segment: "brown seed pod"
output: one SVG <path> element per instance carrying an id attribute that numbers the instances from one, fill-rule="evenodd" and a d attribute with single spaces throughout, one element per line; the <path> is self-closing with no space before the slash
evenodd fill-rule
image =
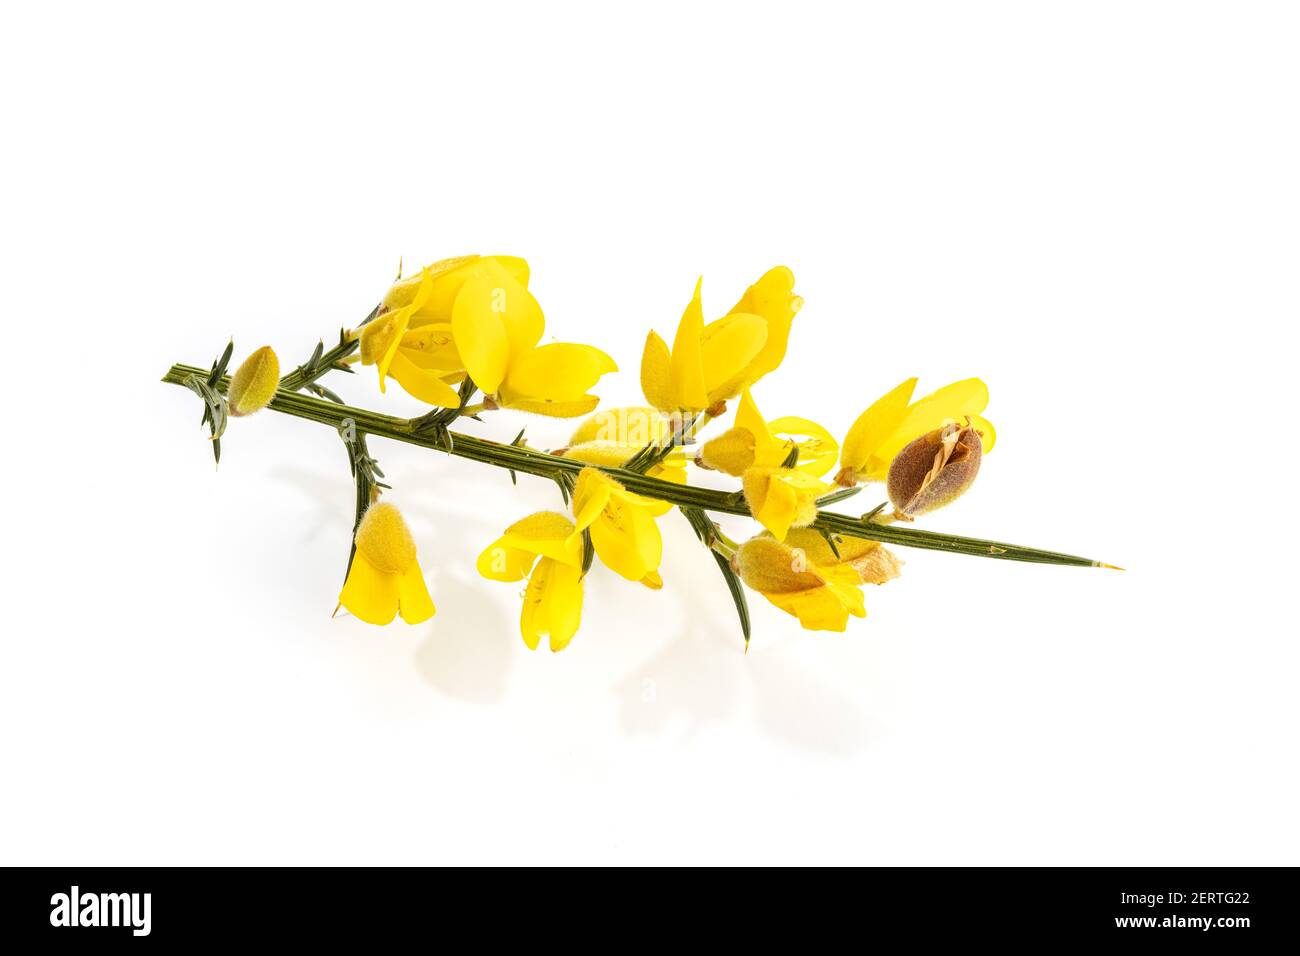
<path id="1" fill-rule="evenodd" d="M 977 477 L 982 457 L 982 444 L 979 433 L 969 425 L 950 424 L 921 436 L 903 448 L 891 463 L 887 478 L 887 492 L 897 514 L 901 517 L 909 519 L 946 505 L 964 493 Z"/>

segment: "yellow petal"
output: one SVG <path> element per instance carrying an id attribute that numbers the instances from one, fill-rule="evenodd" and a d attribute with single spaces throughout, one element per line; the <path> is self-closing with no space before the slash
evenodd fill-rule
<path id="1" fill-rule="evenodd" d="M 412 564 L 410 568 L 398 577 L 398 587 L 399 611 L 405 622 L 412 625 L 420 623 L 432 617 L 436 610 L 429 594 L 418 562 Z"/>
<path id="2" fill-rule="evenodd" d="M 594 386 L 602 375 L 617 371 L 617 366 L 608 354 L 591 346 L 568 343 L 554 343 L 530 350 L 511 366 L 500 390 L 508 402 L 512 399 L 535 401 L 564 402 L 580 399 Z"/>
<path id="3" fill-rule="evenodd" d="M 420 368 L 446 372 L 463 369 L 463 363 L 456 347 L 450 323 L 437 323 L 409 330 L 403 335 L 400 347 L 401 352 Z"/>
<path id="4" fill-rule="evenodd" d="M 996 439 L 996 430 L 990 421 L 978 415 L 971 415 L 971 421 L 972 425 L 980 434 L 982 445 L 982 453 L 986 454 L 993 449 Z"/>
<path id="5" fill-rule="evenodd" d="M 635 406 L 601 410 L 587 419 L 574 431 L 569 440 L 570 446 L 593 442 L 628 444 L 639 448 L 666 437 L 672 430 L 667 419 L 655 407 Z"/>
<path id="6" fill-rule="evenodd" d="M 783 539 L 799 512 L 798 500 L 793 489 L 781 482 L 774 480 L 771 469 L 750 468 L 743 477 L 743 491 L 753 517 L 758 521 L 779 540 Z"/>
<path id="7" fill-rule="evenodd" d="M 530 577 L 525 591 L 521 610 L 520 625 L 521 636 L 530 650 L 536 650 L 543 635 L 548 633 L 549 629 L 544 610 L 545 593 L 555 566 L 555 562 L 543 560 L 538 562 Z"/>
<path id="8" fill-rule="evenodd" d="M 522 519 L 509 527 L 501 540 L 507 547 L 516 548 L 547 557 L 580 568 L 582 561 L 582 542 L 573 540 L 574 525 L 567 516 L 554 512 L 539 512 Z"/>
<path id="9" fill-rule="evenodd" d="M 850 428 L 842 445 L 840 458 L 842 469 L 840 483 L 851 485 L 865 476 L 868 461 L 878 448 L 896 430 L 906 414 L 909 402 L 917 380 L 912 378 L 905 381 L 877 400 L 858 417 Z"/>
<path id="10" fill-rule="evenodd" d="M 529 649 L 536 649 L 542 636 L 548 636 L 552 651 L 562 650 L 569 643 L 576 632 L 580 621 L 582 598 L 581 570 L 547 559 L 540 560 L 530 579 L 525 594 L 520 623 L 522 636 Z"/>
<path id="11" fill-rule="evenodd" d="M 687 463 L 684 457 L 671 453 L 668 458 L 653 466 L 646 472 L 647 476 L 679 484 L 687 484 Z M 671 510 L 673 506 L 665 502 L 648 499 L 650 507 L 658 508 L 663 507 L 661 513 Z"/>
<path id="12" fill-rule="evenodd" d="M 481 261 L 477 268 L 491 281 L 491 297 L 490 308 L 500 315 L 510 341 L 511 361 L 516 362 L 536 347 L 544 332 L 544 318 L 540 306 L 530 291 L 496 258 L 488 258 Z"/>
<path id="13" fill-rule="evenodd" d="M 477 275 L 468 279 L 455 301 L 452 311 L 452 328 L 457 347 L 467 371 L 477 386 L 487 394 L 495 394 L 507 372 L 511 353 L 511 342 L 500 312 L 495 310 L 494 291 L 497 287 L 487 275 Z"/>
<path id="14" fill-rule="evenodd" d="M 810 590 L 788 593 L 773 593 L 764 595 L 772 604 L 797 617 L 804 629 L 843 632 L 846 628 L 849 613 L 859 618 L 867 616 L 862 592 L 854 587 L 824 585 Z"/>
<path id="15" fill-rule="evenodd" d="M 574 514 L 574 534 L 578 533 L 591 526 L 602 513 L 614 489 L 621 489 L 617 482 L 593 468 L 587 467 L 580 472 L 572 495 L 571 503 Z"/>
<path id="16" fill-rule="evenodd" d="M 418 367 L 407 357 L 404 350 L 399 350 L 394 356 L 389 368 L 389 373 L 410 395 L 429 404 L 445 408 L 458 408 L 460 404 L 459 393 L 445 382 L 436 372 Z"/>
<path id="17" fill-rule="evenodd" d="M 442 321 L 449 321 L 452 302 L 469 273 L 467 266 L 481 258 L 475 254 L 440 260 L 407 277 L 399 279 L 392 285 L 382 300 L 383 310 L 390 312 L 409 306 L 415 299 L 422 276 L 427 273 L 433 284 L 432 294 L 423 302 L 416 325 L 439 320 L 436 315 L 443 313 Z"/>
<path id="18" fill-rule="evenodd" d="M 701 333 L 701 347 L 705 384 L 710 404 L 734 397 L 739 391 L 732 386 L 742 369 L 746 368 L 760 352 L 767 339 L 767 322 L 759 316 L 736 312 L 710 324 Z"/>
<path id="19" fill-rule="evenodd" d="M 544 611 L 550 648 L 554 653 L 563 650 L 570 642 L 577 631 L 580 623 L 583 594 L 581 570 L 558 562 L 554 567 L 544 600 Z"/>
<path id="20" fill-rule="evenodd" d="M 697 283 L 694 294 L 680 321 L 672 350 L 671 365 L 676 407 L 682 409 L 700 411 L 710 405 L 705 382 L 701 340 L 704 323 L 700 296 L 702 284 L 702 277 Z"/>
<path id="21" fill-rule="evenodd" d="M 589 529 L 594 549 L 604 564 L 628 580 L 639 581 L 658 568 L 662 555 L 662 540 L 648 500 L 630 493 L 617 481 L 589 466 L 580 472 L 572 497 L 572 504 L 575 516 L 575 540 L 583 529 Z"/>
<path id="22" fill-rule="evenodd" d="M 762 593 L 771 603 L 797 617 L 806 629 L 843 631 L 849 614 L 865 616 L 865 609 L 856 572 L 850 568 L 820 565 L 813 559 L 816 552 L 834 556 L 817 531 L 792 528 L 785 544 L 763 534 L 742 544 L 735 558 L 738 572 L 747 586 Z"/>
<path id="23" fill-rule="evenodd" d="M 735 422 L 736 427 L 746 429 L 755 436 L 755 464 L 767 467 L 779 466 L 789 452 L 785 442 L 778 441 L 773 435 L 757 406 L 749 390 L 745 389 L 738 404 Z"/>
<path id="24" fill-rule="evenodd" d="M 641 581 L 649 574 L 657 570 L 662 558 L 662 538 L 653 517 L 648 510 L 632 503 L 624 496 L 612 496 L 599 518 L 590 527 L 593 546 L 602 563 L 621 576 L 632 581 Z"/>
<path id="25" fill-rule="evenodd" d="M 651 572 L 642 578 L 640 583 L 653 590 L 658 590 L 662 589 L 663 583 L 662 577 L 656 572 Z"/>
<path id="26" fill-rule="evenodd" d="M 403 573 L 416 563 L 416 550 L 413 538 L 397 507 L 387 502 L 377 502 L 367 509 L 357 529 L 355 542 L 358 553 L 364 554 L 370 564 L 382 571 L 395 574 Z"/>
<path id="27" fill-rule="evenodd" d="M 399 574 L 381 570 L 370 563 L 362 552 L 358 549 L 354 556 L 345 584 L 339 596 L 338 602 L 357 618 L 370 624 L 385 625 L 391 622 L 397 614 L 400 597 Z"/>
<path id="28" fill-rule="evenodd" d="M 784 539 L 791 526 L 804 526 L 816 519 L 816 499 L 830 490 L 830 486 L 808 474 L 785 468 L 769 468 L 755 467 L 748 470 L 743 477 L 743 491 L 753 516 L 778 539 Z"/>
<path id="29" fill-rule="evenodd" d="M 505 582 L 519 581 L 527 577 L 537 559 L 535 552 L 510 545 L 504 535 L 485 549 L 479 556 L 476 563 L 476 569 L 485 578 Z"/>
<path id="30" fill-rule="evenodd" d="M 783 265 L 770 270 L 750 287 L 731 311 L 735 313 L 746 313 L 759 315 L 767 321 L 767 332 L 763 348 L 747 366 L 743 368 L 734 381 L 724 386 L 734 394 L 750 386 L 779 366 L 785 356 L 792 320 L 803 304 L 803 300 L 793 292 L 795 279 L 792 271 Z"/>
<path id="31" fill-rule="evenodd" d="M 503 406 L 520 411 L 556 418 L 573 418 L 588 414 L 597 407 L 600 399 L 596 396 L 589 395 L 573 400 L 561 401 L 519 399 L 502 400 Z"/>
<path id="32" fill-rule="evenodd" d="M 873 452 L 866 466 L 868 476 L 882 481 L 887 475 L 890 464 L 899 451 L 918 437 L 949 422 L 963 422 L 967 416 L 976 416 L 983 412 L 988 402 L 988 387 L 977 377 L 950 384 L 911 404 L 894 429 Z"/>
<path id="33" fill-rule="evenodd" d="M 381 392 L 386 392 L 386 378 L 409 325 L 412 314 L 427 302 L 433 282 L 427 269 L 422 272 L 415 295 L 410 304 L 398 310 L 386 319 L 387 335 L 382 353 L 378 356 L 377 362 L 380 388 Z"/>
<path id="34" fill-rule="evenodd" d="M 833 468 L 838 456 L 838 445 L 831 433 L 822 426 L 810 420 L 794 416 L 786 416 L 767 423 L 768 430 L 778 439 L 794 440 L 800 449 L 796 469 L 820 477 Z M 780 445 L 785 448 L 785 441 Z"/>
<path id="35" fill-rule="evenodd" d="M 673 380 L 671 354 L 664 340 L 655 332 L 651 330 L 648 334 L 643 352 L 641 368 L 641 387 L 646 400 L 654 407 L 665 412 L 675 412 L 676 394 Z"/>
<path id="36" fill-rule="evenodd" d="M 563 450 L 562 456 L 567 458 L 605 467 L 620 467 L 645 446 L 626 444 L 610 441 L 588 441 L 571 445 Z"/>
<path id="37" fill-rule="evenodd" d="M 518 283 L 526 287 L 530 280 L 530 268 L 528 263 L 524 258 L 510 256 L 496 255 L 490 257 L 504 267 Z"/>
<path id="38" fill-rule="evenodd" d="M 465 282 L 474 271 L 484 271 L 486 263 L 490 262 L 503 269 L 517 282 L 526 287 L 529 280 L 529 268 L 526 261 L 518 257 L 469 255 L 441 260 L 427 267 L 432 283 L 427 298 L 411 313 L 410 328 L 418 328 L 434 323 L 450 323 L 454 303 Z M 409 305 L 414 300 L 420 277 L 419 273 L 395 282 L 385 296 L 382 304 L 385 311 L 393 311 Z"/>

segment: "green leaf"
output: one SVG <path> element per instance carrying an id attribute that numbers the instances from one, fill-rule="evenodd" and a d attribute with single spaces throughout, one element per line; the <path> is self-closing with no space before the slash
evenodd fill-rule
<path id="1" fill-rule="evenodd" d="M 869 522 L 882 512 L 888 505 L 888 502 L 882 502 L 872 510 L 862 515 L 860 519 L 863 522 Z"/>
<path id="2" fill-rule="evenodd" d="M 728 559 L 718 552 L 710 548 L 710 553 L 718 565 L 729 590 L 737 611 L 744 640 L 747 648 L 749 643 L 751 635 L 750 617 L 743 585 L 732 568 Z"/>
<path id="3" fill-rule="evenodd" d="M 862 486 L 855 486 L 850 488 L 843 488 L 817 499 L 816 504 L 818 508 L 825 507 L 834 504 L 852 497 L 857 494 L 862 490 Z"/>

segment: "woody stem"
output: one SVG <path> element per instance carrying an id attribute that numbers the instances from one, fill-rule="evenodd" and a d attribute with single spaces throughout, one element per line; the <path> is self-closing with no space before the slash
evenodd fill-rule
<path id="1" fill-rule="evenodd" d="M 281 413 L 339 428 L 350 423 L 357 431 L 439 451 L 516 472 L 538 476 L 554 481 L 576 474 L 590 465 L 523 446 L 505 444 L 445 429 L 419 431 L 410 420 L 314 398 L 281 387 L 267 407 Z M 889 525 L 822 510 L 812 526 L 830 533 L 879 541 L 886 544 L 1004 560 L 1070 566 L 1101 566 L 1100 562 L 1077 556 L 1018 545 Z M 620 467 L 597 467 L 637 494 L 683 507 L 724 514 L 752 516 L 740 494 L 668 482 Z M 207 370 L 177 363 L 162 377 L 164 383 L 184 385 L 194 376 L 207 376 Z M 229 376 L 220 379 L 216 388 L 224 394 L 229 384 Z"/>

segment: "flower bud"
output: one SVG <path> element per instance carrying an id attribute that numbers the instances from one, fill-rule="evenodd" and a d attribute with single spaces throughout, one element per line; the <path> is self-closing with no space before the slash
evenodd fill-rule
<path id="1" fill-rule="evenodd" d="M 263 346 L 252 353 L 241 365 L 232 377 L 227 394 L 229 413 L 237 417 L 251 414 L 266 406 L 275 395 L 280 378 L 278 357 L 269 346 Z"/>
<path id="2" fill-rule="evenodd" d="M 785 467 L 752 467 L 745 471 L 742 481 L 743 493 L 752 515 L 779 540 L 784 539 L 790 527 L 801 527 L 811 524 L 817 517 L 817 498 L 830 490 L 831 486 L 808 474 Z"/>
<path id="3" fill-rule="evenodd" d="M 744 542 L 733 557 L 732 565 L 747 586 L 764 594 L 792 593 L 820 587 L 825 580 L 809 567 L 810 563 L 805 555 L 786 544 L 767 535 L 759 535 Z"/>
<path id="4" fill-rule="evenodd" d="M 401 327 L 399 317 L 395 314 L 387 314 L 376 318 L 362 327 L 359 334 L 359 344 L 360 358 L 363 365 L 372 365 L 378 363 L 387 352 L 395 337 L 400 336 L 405 329 Z"/>
<path id="5" fill-rule="evenodd" d="M 416 562 L 416 549 L 412 535 L 399 510 L 391 503 L 377 502 L 367 509 L 358 527 L 355 537 L 356 548 L 369 562 L 381 571 L 388 573 L 403 573 Z"/>
<path id="6" fill-rule="evenodd" d="M 919 437 L 903 448 L 892 461 L 887 475 L 887 492 L 896 512 L 901 517 L 909 519 L 946 505 L 964 493 L 975 480 L 982 459 L 982 444 L 979 432 L 969 425 L 948 424 Z"/>
<path id="7" fill-rule="evenodd" d="M 811 528 L 792 528 L 787 535 L 785 543 L 792 548 L 801 550 L 809 562 L 822 567 L 835 565 L 852 568 L 858 575 L 862 583 L 880 585 L 899 577 L 903 562 L 895 555 L 877 541 L 854 537 L 836 535 L 834 548 L 822 533 Z"/>
<path id="8" fill-rule="evenodd" d="M 734 476 L 743 476 L 746 470 L 753 466 L 756 458 L 757 438 L 750 429 L 742 427 L 734 427 L 703 444 L 698 457 L 698 462 L 709 469 L 721 471 Z"/>

